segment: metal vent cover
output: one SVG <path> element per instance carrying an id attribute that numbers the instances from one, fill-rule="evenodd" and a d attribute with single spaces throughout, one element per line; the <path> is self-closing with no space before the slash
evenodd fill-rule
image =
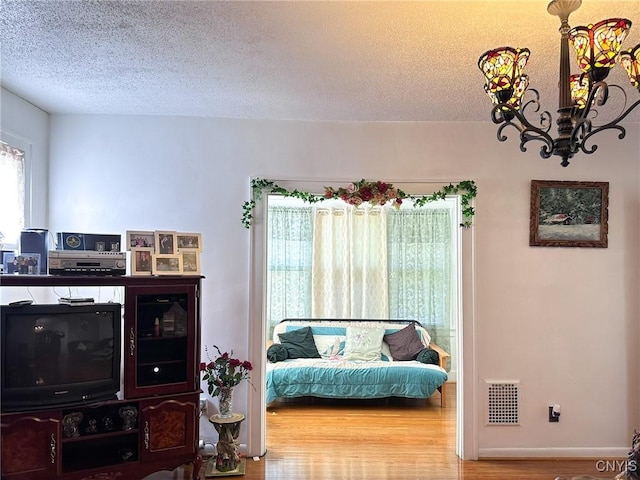
<path id="1" fill-rule="evenodd" d="M 519 425 L 519 381 L 501 381 L 487 380 L 487 425 Z"/>

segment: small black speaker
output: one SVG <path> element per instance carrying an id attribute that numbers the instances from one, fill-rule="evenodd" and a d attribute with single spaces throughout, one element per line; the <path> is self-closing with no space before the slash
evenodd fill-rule
<path id="1" fill-rule="evenodd" d="M 49 239 L 49 234 L 48 230 L 42 229 L 28 229 L 21 232 L 19 248 L 20 255 L 33 254 L 40 254 L 40 274 L 48 274 L 48 261 Z"/>

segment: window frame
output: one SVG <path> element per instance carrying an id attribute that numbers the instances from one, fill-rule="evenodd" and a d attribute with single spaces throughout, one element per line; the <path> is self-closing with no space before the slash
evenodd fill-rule
<path id="1" fill-rule="evenodd" d="M 11 147 L 16 148 L 24 152 L 24 166 L 25 178 L 24 192 L 25 196 L 24 201 L 24 228 L 29 228 L 32 222 L 32 163 L 31 159 L 32 155 L 32 143 L 25 138 L 17 136 L 0 129 L 0 141 L 9 144 Z M 19 242 L 19 238 L 9 239 L 9 241 L 5 238 L 3 241 L 3 250 L 18 250 Z"/>

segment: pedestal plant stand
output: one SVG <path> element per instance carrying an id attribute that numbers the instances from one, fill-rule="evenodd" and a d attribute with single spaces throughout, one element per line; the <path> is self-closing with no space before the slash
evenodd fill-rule
<path id="1" fill-rule="evenodd" d="M 218 415 L 211 416 L 209 420 L 214 426 L 219 435 L 219 439 L 216 448 L 216 455 L 210 460 L 206 470 L 205 477 L 240 475 L 245 474 L 245 459 L 240 459 L 238 438 L 241 424 L 245 417 L 242 413 L 233 413 L 230 417 L 225 417 Z"/>

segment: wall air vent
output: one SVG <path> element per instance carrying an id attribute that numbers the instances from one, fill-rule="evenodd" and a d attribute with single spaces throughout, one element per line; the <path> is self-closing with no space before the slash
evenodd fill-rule
<path id="1" fill-rule="evenodd" d="M 502 381 L 486 380 L 487 386 L 487 425 L 519 425 L 519 381 Z"/>

